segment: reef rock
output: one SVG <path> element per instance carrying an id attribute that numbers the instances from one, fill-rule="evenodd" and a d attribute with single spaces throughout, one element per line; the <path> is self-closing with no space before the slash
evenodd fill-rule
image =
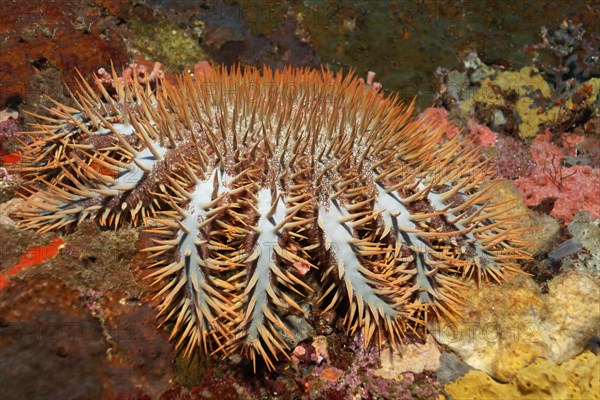
<path id="1" fill-rule="evenodd" d="M 473 97 L 462 103 L 461 108 L 466 115 L 476 106 L 496 110 L 503 107 L 516 110 L 519 134 L 523 138 L 527 139 L 535 137 L 538 132 L 540 125 L 546 122 L 556 120 L 560 110 L 557 106 L 546 109 L 543 113 L 538 112 L 540 108 L 536 101 L 536 94 L 549 99 L 552 95 L 551 88 L 536 68 L 525 67 L 518 71 L 501 71 L 493 78 L 484 79 L 479 90 L 475 93 Z"/>
<path id="2" fill-rule="evenodd" d="M 449 382 L 454 381 L 460 378 L 473 369 L 469 365 L 465 363 L 453 353 L 447 352 L 443 352 L 440 356 L 440 366 L 436 373 L 436 378 L 441 384 L 445 384 Z"/>
<path id="3" fill-rule="evenodd" d="M 588 274 L 577 271 L 571 271 L 558 276 L 548 283 L 548 294 L 543 294 L 537 283 L 527 276 L 517 276 L 501 287 L 495 286 L 483 287 L 479 291 L 474 284 L 465 292 L 466 307 L 460 311 L 466 319 L 455 323 L 444 320 L 435 321 L 430 324 L 429 331 L 437 340 L 459 354 L 466 363 L 489 374 L 498 380 L 506 382 L 514 378 L 517 371 L 541 357 L 560 364 L 583 350 L 587 341 L 592 337 L 600 335 L 600 283 Z"/>
<path id="4" fill-rule="evenodd" d="M 432 336 L 428 335 L 424 344 L 410 344 L 405 347 L 396 350 L 386 347 L 381 350 L 381 368 L 374 371 L 374 375 L 389 379 L 393 379 L 402 373 L 407 372 L 421 373 L 424 371 L 436 371 L 440 366 L 440 351 Z"/>
<path id="5" fill-rule="evenodd" d="M 546 359 L 538 359 L 534 363 L 518 372 L 515 379 L 510 383 L 506 384 L 498 383 L 482 371 L 471 371 L 462 378 L 445 386 L 446 392 L 455 399 L 539 399 L 543 398 L 562 399 L 600 399 L 600 357 L 590 352 L 586 352 L 560 366 Z"/>
<path id="6" fill-rule="evenodd" d="M 587 272 L 596 276 L 600 276 L 600 219 L 591 220 L 589 213 L 582 211 L 577 214 L 575 218 L 568 227 L 568 231 L 573 237 L 585 250 L 579 252 L 571 257 L 564 260 L 562 266 L 563 269 L 575 268 Z"/>

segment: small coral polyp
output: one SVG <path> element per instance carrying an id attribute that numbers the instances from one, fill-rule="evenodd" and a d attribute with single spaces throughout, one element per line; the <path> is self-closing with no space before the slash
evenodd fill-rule
<path id="1" fill-rule="evenodd" d="M 362 330 L 366 342 L 398 344 L 407 331 L 422 327 L 430 317 L 456 318 L 465 279 L 497 283 L 518 272 L 520 260 L 528 258 L 515 218 L 505 214 L 511 203 L 492 204 L 489 196 L 491 173 L 476 149 L 465 145 L 458 137 L 444 142 L 445 127 L 427 125 L 412 118 L 413 105 L 404 105 L 394 96 L 385 96 L 369 88 L 354 76 L 291 68 L 280 71 L 224 68 L 203 76 L 181 75 L 175 85 L 162 80 L 154 89 L 136 82 L 124 83 L 113 73 L 112 87 L 95 78 L 93 86 L 82 79 L 73 96 L 75 106 L 58 105 L 28 134 L 25 172 L 32 176 L 27 209 L 22 212 L 20 227 L 41 231 L 72 229 L 83 220 L 92 219 L 105 226 L 141 225 L 152 235 L 153 245 L 144 250 L 148 255 L 161 320 L 172 328 L 172 339 L 187 356 L 196 350 L 222 357 L 238 352 L 256 364 L 262 359 L 271 370 L 282 356 L 287 357 L 292 334 L 286 317 L 336 309 L 351 335 Z"/>

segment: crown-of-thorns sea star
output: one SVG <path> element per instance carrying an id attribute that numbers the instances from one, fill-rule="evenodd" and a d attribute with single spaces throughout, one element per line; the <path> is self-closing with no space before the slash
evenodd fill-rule
<path id="1" fill-rule="evenodd" d="M 196 349 L 222 356 L 238 352 L 254 362 L 262 358 L 269 368 L 288 350 L 285 338 L 293 336 L 285 319 L 291 314 L 304 315 L 312 306 L 323 312 L 336 308 L 351 335 L 361 329 L 366 342 L 397 344 L 406 331 L 426 322 L 429 315 L 455 319 L 465 279 L 496 283 L 519 271 L 519 261 L 528 257 L 514 216 L 505 216 L 511 202 L 490 203 L 490 172 L 477 150 L 464 144 L 459 137 L 444 142 L 444 129 L 412 119 L 413 105 L 403 106 L 395 96 L 386 96 L 369 89 L 354 76 L 290 68 L 280 71 L 224 68 L 201 77 L 182 74 L 175 85 L 164 81 L 153 89 L 136 81 L 124 83 L 115 76 L 109 89 L 96 77 L 94 88 L 81 78 L 72 107 L 59 104 L 28 133 L 24 152 L 29 163 L 24 169 L 32 178 L 28 206 L 21 214 L 20 227 L 43 232 L 71 227 L 88 218 L 111 227 L 143 224 L 155 243 L 145 250 L 152 261 L 152 275 L 161 302 L 159 316 L 172 326 L 172 337 L 187 356 Z"/>

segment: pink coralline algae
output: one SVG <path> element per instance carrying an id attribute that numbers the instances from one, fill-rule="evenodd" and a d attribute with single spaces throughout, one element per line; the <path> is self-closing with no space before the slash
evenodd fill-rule
<path id="1" fill-rule="evenodd" d="M 445 139 L 451 139 L 460 133 L 461 129 L 454 125 L 450 120 L 448 111 L 444 108 L 437 108 L 431 107 L 423 111 L 417 118 L 430 124 L 435 128 L 445 129 Z M 486 126 L 478 123 L 470 119 L 467 124 L 468 129 L 465 132 L 465 136 L 471 141 L 484 147 L 488 147 L 493 146 L 496 142 L 499 135 Z"/>
<path id="2" fill-rule="evenodd" d="M 565 155 L 562 149 L 550 142 L 550 134 L 547 132 L 537 136 L 531 148 L 531 154 L 537 166 L 529 177 L 520 178 L 513 182 L 523 195 L 526 206 L 539 206 L 544 200 L 555 199 L 554 205 L 550 213 L 554 218 L 562 220 L 565 224 L 569 224 L 577 213 L 582 210 L 589 212 L 592 219 L 600 218 L 600 197 L 598 193 L 600 189 L 600 170 L 589 166 L 578 166 L 566 167 L 561 164 Z"/>
<path id="3" fill-rule="evenodd" d="M 355 339 L 353 345 L 349 346 L 354 355 L 352 363 L 346 368 L 340 368 L 333 366 L 319 366 L 312 370 L 311 374 L 317 381 L 309 380 L 309 387 L 318 389 L 319 396 L 309 398 L 347 399 L 351 398 L 362 399 L 382 398 L 389 399 L 436 399 L 443 398 L 441 384 L 428 374 L 416 374 L 409 372 L 402 373 L 395 379 L 387 379 L 379 376 L 374 373 L 375 366 L 379 365 L 379 352 L 375 349 L 362 346 L 363 335 L 359 334 Z"/>
<path id="4" fill-rule="evenodd" d="M 213 69 L 208 61 L 200 61 L 194 65 L 194 75 L 197 77 L 203 77 L 208 76 L 214 73 Z"/>
<path id="5" fill-rule="evenodd" d="M 536 166 L 531 156 L 530 149 L 521 139 L 505 135 L 498 135 L 490 155 L 495 170 L 499 177 L 511 180 L 517 179 L 523 177 L 529 177 L 532 171 Z"/>
<path id="6" fill-rule="evenodd" d="M 566 155 L 571 156 L 576 156 L 576 149 L 579 144 L 585 140 L 585 136 L 581 135 L 571 134 L 564 134 L 562 137 L 563 142 L 563 146 L 567 151 Z"/>
<path id="7" fill-rule="evenodd" d="M 468 124 L 469 130 L 468 136 L 474 143 L 479 144 L 484 147 L 489 147 L 495 145 L 498 137 L 498 133 L 494 132 L 486 126 L 478 123 L 472 120 L 470 120 Z"/>
<path id="8" fill-rule="evenodd" d="M 148 68 L 145 64 L 132 63 L 123 71 L 122 75 L 119 79 L 121 84 L 134 82 L 134 75 L 136 75 L 137 81 L 142 85 L 150 84 L 153 85 L 160 79 L 164 78 L 165 74 L 161 63 L 157 62 L 154 62 L 152 69 L 149 73 Z M 107 88 L 111 88 L 115 87 L 115 83 L 113 81 L 113 77 L 111 73 L 103 68 L 100 68 L 97 73 L 101 83 Z"/>
<path id="9" fill-rule="evenodd" d="M 5 165 L 18 163 L 21 157 L 20 153 L 11 151 L 5 143 L 8 139 L 16 135 L 19 130 L 19 124 L 13 117 L 8 117 L 5 119 L 0 121 L 0 165 L 7 166 Z M 7 182 L 11 182 L 16 180 L 16 176 L 10 173 L 4 168 L 0 168 L 0 183 Z"/>

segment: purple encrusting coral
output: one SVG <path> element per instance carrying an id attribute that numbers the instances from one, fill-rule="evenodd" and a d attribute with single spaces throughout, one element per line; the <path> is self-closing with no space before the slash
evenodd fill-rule
<path id="1" fill-rule="evenodd" d="M 4 140 L 13 136 L 19 132 L 19 126 L 16 120 L 12 118 L 9 118 L 0 122 L 0 144 Z"/>
<path id="2" fill-rule="evenodd" d="M 18 122 L 12 115 L 17 113 L 8 113 L 5 111 L 0 112 L 0 119 L 5 118 L 0 121 L 0 156 L 5 156 L 12 151 L 8 149 L 12 146 L 7 143 L 14 141 L 13 139 L 18 133 L 20 129 Z M 16 175 L 8 173 L 4 168 L 0 170 L 0 180 L 4 182 L 16 180 Z M 4 164 L 8 161 L 6 158 L 1 158 L 0 165 Z"/>
<path id="3" fill-rule="evenodd" d="M 443 396 L 443 390 L 439 382 L 433 377 L 425 373 L 417 374 L 410 372 L 400 373 L 396 379 L 387 379 L 377 375 L 373 372 L 378 367 L 380 354 L 378 350 L 371 347 L 365 349 L 363 336 L 359 333 L 346 350 L 354 354 L 351 364 L 346 368 L 317 367 L 310 373 L 316 378 L 321 377 L 321 379 L 311 382 L 310 387 L 314 387 L 314 393 L 329 399 L 346 399 L 350 398 L 363 399 L 381 398 L 388 399 L 434 399 Z M 339 375 L 337 380 L 331 380 L 323 379 L 328 370 L 333 370 Z"/>
<path id="4" fill-rule="evenodd" d="M 516 179 L 527 176 L 535 169 L 535 164 L 529 150 L 528 146 L 520 140 L 516 138 L 504 135 L 498 135 L 498 138 L 494 146 L 487 150 L 487 154 L 493 161 L 494 167 L 498 175 L 506 179 Z"/>

